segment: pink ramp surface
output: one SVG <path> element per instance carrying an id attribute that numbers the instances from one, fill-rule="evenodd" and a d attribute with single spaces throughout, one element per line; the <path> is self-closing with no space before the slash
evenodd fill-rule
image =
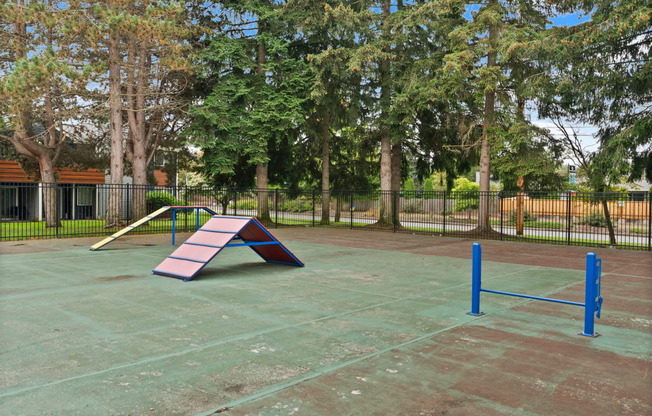
<path id="1" fill-rule="evenodd" d="M 156 274 L 180 278 L 186 281 L 190 280 L 225 247 L 233 247 L 248 246 L 268 262 L 280 263 L 304 267 L 303 263 L 284 246 L 259 222 L 255 218 L 247 217 L 214 216 L 160 264 L 152 272 Z"/>
<path id="2" fill-rule="evenodd" d="M 238 233 L 241 229 L 251 221 L 251 217 L 246 217 L 236 218 L 232 217 L 228 218 L 218 217 L 220 216 L 215 216 L 204 224 L 201 228 L 201 230 L 206 230 L 222 232 Z"/>
<path id="3" fill-rule="evenodd" d="M 211 247 L 187 244 L 182 244 L 179 248 L 172 253 L 169 257 L 185 259 L 198 261 L 206 263 L 212 259 L 221 249 L 221 247 Z"/>
<path id="4" fill-rule="evenodd" d="M 236 234 L 234 233 L 222 233 L 206 231 L 202 228 L 185 241 L 187 243 L 191 243 L 203 245 L 224 247 Z"/>
<path id="5" fill-rule="evenodd" d="M 153 270 L 153 273 L 186 279 L 190 279 L 203 268 L 206 263 L 202 262 L 191 261 L 171 258 L 167 258 Z"/>

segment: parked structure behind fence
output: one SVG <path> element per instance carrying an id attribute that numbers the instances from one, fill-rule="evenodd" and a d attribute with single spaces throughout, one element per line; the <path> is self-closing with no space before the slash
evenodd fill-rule
<path id="1" fill-rule="evenodd" d="M 652 250 L 652 212 L 651 193 L 579 193 L 557 192 L 518 194 L 499 192 L 419 192 L 411 191 L 391 192 L 348 190 L 335 190 L 324 196 L 321 190 L 259 189 L 229 189 L 206 187 L 165 187 L 99 184 L 91 185 L 68 184 L 0 183 L 0 241 L 29 239 L 108 235 L 120 227 L 136 221 L 146 214 L 135 210 L 145 204 L 147 214 L 165 205 L 207 206 L 222 214 L 256 216 L 270 228 L 294 226 L 313 227 L 331 227 L 460 237 L 526 241 L 585 246 L 611 246 L 641 250 Z M 170 216 L 156 219 L 133 232 L 139 234 L 171 232 L 172 222 Z M 177 214 L 177 231 L 193 230 L 197 220 L 195 211 Z M 478 224 L 479 201 L 485 198 L 489 201 L 488 229 Z M 329 202 L 328 217 L 322 214 L 323 201 L 327 198 Z M 107 227 L 106 218 L 121 218 L 119 223 Z M 208 220 L 209 214 L 200 213 L 200 224 Z M 259 209 L 259 203 L 266 203 L 266 209 Z M 49 216 L 47 211 L 54 209 L 54 214 Z"/>

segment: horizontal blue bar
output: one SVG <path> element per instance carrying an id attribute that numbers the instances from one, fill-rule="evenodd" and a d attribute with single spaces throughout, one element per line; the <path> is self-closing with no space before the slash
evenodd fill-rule
<path id="1" fill-rule="evenodd" d="M 221 248 L 224 246 L 205 244 L 201 243 L 187 242 L 187 241 L 182 244 L 201 246 L 215 248 Z"/>
<path id="2" fill-rule="evenodd" d="M 555 299 L 533 296 L 520 294 L 507 292 L 484 289 L 481 288 L 480 291 L 483 292 L 505 295 L 524 298 L 539 300 L 557 303 L 567 304 L 572 305 L 584 307 L 586 305 L 583 303 L 574 302 L 568 301 Z"/>
<path id="3" fill-rule="evenodd" d="M 201 228 L 200 227 L 199 231 L 209 232 L 218 233 L 222 233 L 235 234 L 235 232 L 231 231 L 227 231 L 213 230 Z"/>
<path id="4" fill-rule="evenodd" d="M 253 242 L 241 243 L 229 244 L 224 247 L 252 246 L 271 245 L 278 245 L 279 243 L 275 241 L 271 241 L 273 242 Z"/>
<path id="5" fill-rule="evenodd" d="M 183 260 L 200 263 L 206 263 L 206 262 L 201 260 L 184 257 L 176 256 L 169 255 L 168 258 Z"/>

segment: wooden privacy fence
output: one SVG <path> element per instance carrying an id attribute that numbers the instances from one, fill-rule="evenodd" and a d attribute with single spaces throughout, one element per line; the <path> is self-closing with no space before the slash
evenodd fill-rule
<path id="1" fill-rule="evenodd" d="M 592 214 L 598 213 L 604 215 L 604 210 L 603 203 L 599 200 L 586 201 L 579 197 L 573 197 L 569 200 L 532 199 L 527 196 L 523 196 L 523 209 L 531 214 L 541 216 L 568 216 L 570 211 L 570 217 L 581 217 Z M 650 207 L 650 202 L 640 201 L 608 201 L 607 205 L 611 218 L 616 219 L 621 219 L 644 220 L 648 218 Z M 501 214 L 509 214 L 513 212 L 517 209 L 517 197 L 503 198 Z"/>

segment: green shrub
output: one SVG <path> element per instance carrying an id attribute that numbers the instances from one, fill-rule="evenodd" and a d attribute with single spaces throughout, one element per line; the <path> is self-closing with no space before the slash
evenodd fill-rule
<path id="1" fill-rule="evenodd" d="M 183 201 L 176 199 L 174 195 L 170 193 L 163 191 L 151 191 L 146 194 L 146 199 L 148 210 L 151 212 L 159 209 L 165 206 L 178 206 L 183 205 Z"/>
<path id="2" fill-rule="evenodd" d="M 584 217 L 583 217 L 581 221 L 579 222 L 582 224 L 591 226 L 596 227 L 603 227 L 601 228 L 607 227 L 606 219 L 605 219 L 604 215 L 598 212 L 596 212 Z"/>
<path id="3" fill-rule="evenodd" d="M 475 182 L 472 182 L 465 178 L 459 178 L 454 181 L 455 187 L 451 190 L 454 192 L 479 192 L 479 184 Z"/>
<path id="4" fill-rule="evenodd" d="M 237 202 L 236 209 L 241 210 L 256 210 L 257 208 L 257 201 L 253 199 L 246 199 L 244 200 L 238 200 Z"/>
<path id="5" fill-rule="evenodd" d="M 647 234 L 647 230 L 646 230 L 642 228 L 634 228 L 634 227 L 629 229 L 630 233 L 639 234 Z"/>
<path id="6" fill-rule="evenodd" d="M 524 223 L 527 222 L 533 222 L 537 220 L 537 217 L 529 212 L 529 211 L 524 210 L 523 213 L 523 219 Z M 509 224 L 513 225 L 517 223 L 517 214 L 518 216 L 517 210 L 513 210 L 510 214 L 508 218 L 508 224 Z"/>
<path id="7" fill-rule="evenodd" d="M 429 178 L 425 180 L 424 185 L 423 191 L 424 191 L 423 195 L 423 199 L 432 199 L 434 194 L 433 193 L 434 188 L 433 187 L 433 182 L 431 178 L 429 176 Z"/>
<path id="8" fill-rule="evenodd" d="M 407 179 L 404 185 L 404 191 L 411 192 L 415 191 L 415 186 L 414 181 L 411 177 Z"/>
<path id="9" fill-rule="evenodd" d="M 477 210 L 479 207 L 479 184 L 472 182 L 465 178 L 460 178 L 455 181 L 455 186 L 452 191 L 458 193 L 455 197 L 456 199 L 454 209 L 455 212 L 467 211 L 468 210 Z"/>
<path id="10" fill-rule="evenodd" d="M 411 203 L 406 203 L 403 207 L 402 212 L 407 213 L 422 213 L 424 212 L 421 204 L 417 202 L 413 202 Z"/>
<path id="11" fill-rule="evenodd" d="M 278 204 L 279 211 L 294 212 L 302 212 L 311 211 L 313 207 L 312 208 L 312 203 L 304 200 L 299 199 L 297 200 L 293 200 L 284 202 Z"/>

